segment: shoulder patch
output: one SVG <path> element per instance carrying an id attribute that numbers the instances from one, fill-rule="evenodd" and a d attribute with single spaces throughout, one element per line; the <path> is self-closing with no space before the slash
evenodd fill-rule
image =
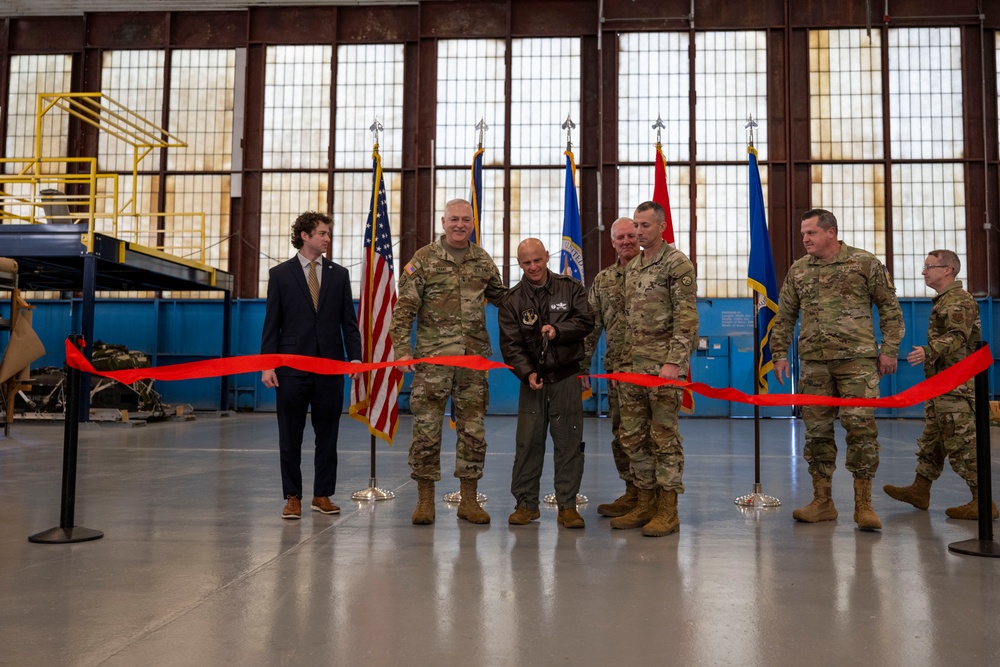
<path id="1" fill-rule="evenodd" d="M 693 278 L 689 275 L 686 275 L 682 277 L 680 282 L 686 287 L 691 286 L 693 282 Z"/>
<path id="2" fill-rule="evenodd" d="M 411 261 L 404 266 L 404 270 L 409 274 L 412 275 L 417 269 L 417 268 Z"/>

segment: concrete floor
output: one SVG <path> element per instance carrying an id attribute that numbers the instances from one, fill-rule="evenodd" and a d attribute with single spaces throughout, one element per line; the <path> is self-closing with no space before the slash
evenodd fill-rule
<path id="1" fill-rule="evenodd" d="M 880 534 L 855 530 L 850 476 L 841 465 L 834 479 L 834 497 L 842 515 L 837 523 L 797 525 L 790 511 L 811 499 L 811 485 L 801 456 L 802 426 L 797 420 L 763 420 L 763 490 L 784 502 L 779 509 L 742 513 L 732 499 L 753 489 L 753 421 L 684 419 L 687 493 L 680 498 L 681 533 L 664 538 L 644 538 L 639 531 L 612 531 L 595 507 L 621 493 L 609 449 L 609 421 L 586 420 L 585 531 L 560 529 L 550 507 L 530 527 L 507 526 L 515 418 L 488 417 L 489 453 L 483 483 L 494 524 L 478 527 L 456 519 L 454 507 L 438 501 L 436 525 L 416 528 L 409 519 L 417 494 L 405 463 L 410 421 L 403 418 L 395 447 L 378 446 L 378 485 L 396 491 L 397 499 L 372 504 L 351 502 L 348 495 L 369 483 L 368 431 L 347 417 L 342 421 L 339 517 L 307 513 L 300 522 L 282 521 L 274 414 L 240 415 L 134 428 L 94 425 L 81 430 L 76 525 L 105 531 L 104 539 L 71 545 L 29 544 L 28 535 L 59 525 L 62 424 L 16 422 L 12 437 L 0 441 L 0 665 L 596 665 L 653 663 L 679 665 L 995 665 L 1000 663 L 1000 560 L 951 554 L 948 543 L 977 537 L 977 523 L 946 519 L 943 509 L 966 501 L 966 487 L 949 468 L 935 486 L 930 511 L 922 513 L 883 495 L 881 484 L 911 481 L 920 421 L 881 421 L 882 460 L 874 503 L 885 528 Z M 993 444 L 994 485 L 1000 485 L 1000 446 Z M 453 435 L 448 434 L 444 468 L 453 462 Z M 447 477 L 436 495 L 457 489 L 457 481 Z M 543 476 L 543 490 L 551 485 L 551 458 Z"/>

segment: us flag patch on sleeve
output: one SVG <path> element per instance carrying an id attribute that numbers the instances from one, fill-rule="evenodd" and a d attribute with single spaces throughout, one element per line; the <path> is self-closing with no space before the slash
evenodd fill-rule
<path id="1" fill-rule="evenodd" d="M 416 267 L 414 266 L 412 262 L 405 264 L 404 269 L 407 273 L 411 275 L 416 271 Z"/>

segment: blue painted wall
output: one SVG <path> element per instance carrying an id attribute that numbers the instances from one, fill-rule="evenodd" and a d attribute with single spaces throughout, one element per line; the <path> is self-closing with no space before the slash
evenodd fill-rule
<path id="1" fill-rule="evenodd" d="M 105 342 L 121 344 L 145 352 L 156 366 L 215 358 L 222 354 L 222 300 L 156 300 L 103 300 L 96 302 L 95 337 Z M 731 386 L 747 393 L 752 392 L 753 372 L 752 307 L 749 299 L 707 299 L 699 301 L 701 345 L 692 358 L 692 379 L 717 387 Z M 65 336 L 80 330 L 80 300 L 49 300 L 35 302 L 34 327 L 48 351 L 33 367 L 63 365 Z M 897 374 L 882 379 L 882 395 L 897 393 L 923 380 L 921 367 L 910 367 L 904 360 L 912 345 L 925 345 L 927 320 L 931 307 L 930 300 L 901 300 L 907 331 L 900 353 L 902 358 Z M 263 299 L 233 301 L 231 350 L 234 356 L 258 353 L 265 306 Z M 157 383 L 156 388 L 168 403 L 188 403 L 199 409 L 219 409 L 220 378 Z M 230 379 L 231 404 L 238 409 L 270 411 L 275 407 L 274 392 L 262 386 L 258 374 L 241 374 Z M 512 374 L 504 370 L 490 372 L 491 414 L 516 414 L 518 382 Z M 694 416 L 752 416 L 752 407 L 696 396 Z M 1000 325 L 992 315 L 997 301 L 980 300 L 984 334 L 990 342 L 1000 340 Z M 586 409 L 607 411 L 607 389 L 604 380 L 595 385 L 595 396 L 586 403 Z M 879 411 L 880 416 L 922 417 L 922 405 L 904 409 Z M 487 306 L 487 323 L 495 349 L 499 338 L 495 307 Z M 790 408 L 764 408 L 763 416 L 791 416 Z M 404 410 L 409 406 L 409 379 L 407 375 L 400 401 Z M 771 392 L 789 393 L 792 385 L 780 386 L 770 377 Z M 996 395 L 998 369 L 994 366 L 991 379 L 992 394 Z M 596 361 L 592 372 L 604 372 Z M 502 362 L 498 349 L 492 359 Z M 0 345 L 6 346 L 6 334 L 2 334 Z M 1000 352 L 994 344 L 995 358 Z M 597 356 L 603 351 L 603 339 Z"/>

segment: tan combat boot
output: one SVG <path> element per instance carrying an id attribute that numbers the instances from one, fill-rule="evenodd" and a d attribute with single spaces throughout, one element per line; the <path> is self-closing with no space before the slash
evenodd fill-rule
<path id="1" fill-rule="evenodd" d="M 815 474 L 813 477 L 814 497 L 813 501 L 803 507 L 794 510 L 792 515 L 795 520 L 808 523 L 837 520 L 838 514 L 832 499 L 832 480 Z"/>
<path id="2" fill-rule="evenodd" d="M 951 518 L 966 520 L 978 520 L 978 488 L 971 488 L 972 496 L 972 500 L 968 503 L 964 505 L 946 509 L 946 515 Z M 992 519 L 998 519 L 998 510 L 995 502 L 991 502 L 992 510 Z"/>
<path id="3" fill-rule="evenodd" d="M 610 523 L 612 529 L 630 529 L 639 528 L 645 525 L 655 516 L 657 509 L 656 503 L 657 489 L 645 489 L 639 488 L 637 491 L 637 504 L 633 509 L 621 517 L 613 518 Z"/>
<path id="4" fill-rule="evenodd" d="M 642 527 L 642 535 L 656 537 L 668 535 L 678 531 L 680 523 L 677 508 L 677 491 L 660 489 L 658 493 L 657 504 L 657 511 L 654 517 Z"/>
<path id="5" fill-rule="evenodd" d="M 882 529 L 881 523 L 879 518 L 872 508 L 871 501 L 871 491 L 872 479 L 854 479 L 855 505 L 854 520 L 857 524 L 859 529 L 863 531 L 870 531 Z"/>
<path id="6" fill-rule="evenodd" d="M 923 510 L 927 510 L 929 506 L 930 492 L 932 481 L 916 473 L 914 481 L 911 485 L 902 487 L 890 485 L 884 485 L 883 489 L 886 494 L 899 501 L 911 504 L 915 508 Z"/>
<path id="7" fill-rule="evenodd" d="M 418 479 L 417 481 L 418 491 L 418 501 L 411 518 L 413 524 L 418 525 L 426 525 L 433 524 L 435 519 L 434 491 L 435 485 L 433 480 Z"/>
<path id="8" fill-rule="evenodd" d="M 612 517 L 619 517 L 624 515 L 633 509 L 636 505 L 638 501 L 638 491 L 634 484 L 630 481 L 626 481 L 626 490 L 624 494 L 612 502 L 598 505 L 597 512 L 603 516 Z"/>
<path id="9" fill-rule="evenodd" d="M 462 478 L 460 486 L 461 499 L 457 512 L 458 517 L 474 524 L 486 524 L 490 523 L 490 515 L 478 504 L 478 480 L 472 479 Z"/>

